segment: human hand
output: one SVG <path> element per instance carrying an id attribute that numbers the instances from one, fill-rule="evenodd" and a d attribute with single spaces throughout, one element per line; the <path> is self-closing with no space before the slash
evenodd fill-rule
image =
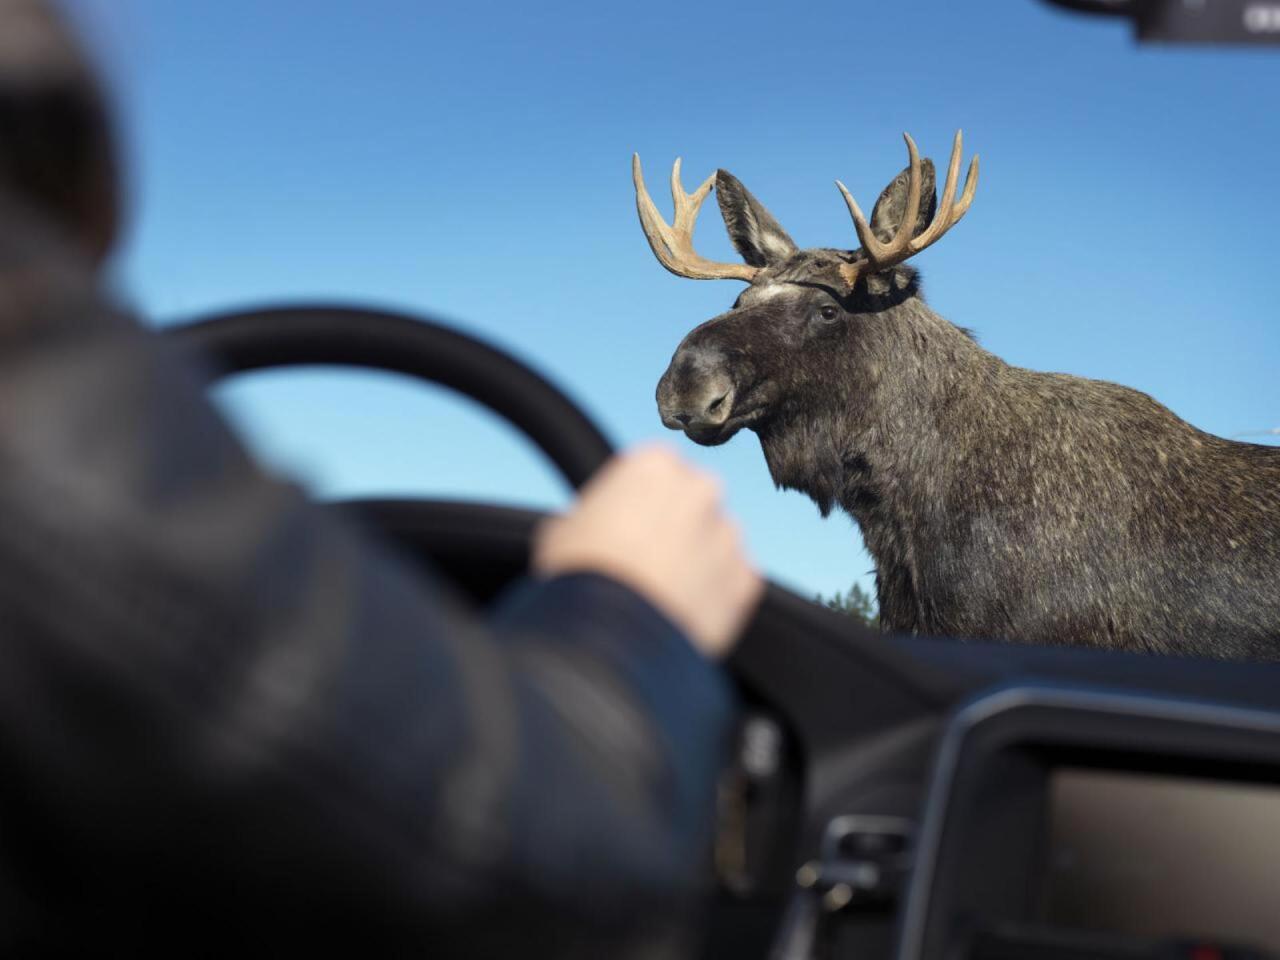
<path id="1" fill-rule="evenodd" d="M 737 526 L 723 512 L 721 491 L 715 478 L 689 465 L 666 447 L 650 446 L 614 458 L 588 483 L 569 512 L 543 523 L 534 537 L 532 564 L 535 573 L 546 576 L 583 571 L 602 573 L 636 590 L 685 631 L 699 651 L 711 658 L 724 657 L 732 648 L 763 590 L 763 583 L 746 558 Z"/>

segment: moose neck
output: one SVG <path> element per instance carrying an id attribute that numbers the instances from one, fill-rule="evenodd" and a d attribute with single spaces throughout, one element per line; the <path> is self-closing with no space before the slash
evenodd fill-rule
<path id="1" fill-rule="evenodd" d="M 883 591 L 886 578 L 918 582 L 915 558 L 947 510 L 949 482 L 966 460 L 967 442 L 992 415 L 993 386 L 1010 367 L 982 348 L 965 332 L 932 312 L 915 294 L 883 309 L 859 314 L 843 346 L 826 352 L 824 362 L 837 365 L 805 380 L 825 384 L 822 397 L 794 400 L 756 430 L 775 484 L 810 495 L 825 517 L 837 505 L 856 518 L 877 567 Z"/>

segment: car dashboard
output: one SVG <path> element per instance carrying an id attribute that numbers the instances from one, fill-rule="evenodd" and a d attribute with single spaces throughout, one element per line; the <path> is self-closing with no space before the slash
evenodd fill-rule
<path id="1" fill-rule="evenodd" d="M 703 956 L 784 960 L 823 958 L 1189 957 L 1263 957 L 1280 952 L 1280 914 L 1270 908 L 1270 891 L 1280 857 L 1280 724 L 1273 667 L 1071 650 L 883 636 L 773 585 L 732 666 L 744 705 L 733 762 L 723 777 L 714 864 L 719 889 L 710 910 Z M 537 512 L 459 502 L 363 501 L 342 507 L 477 602 L 487 602 L 523 573 Z"/>

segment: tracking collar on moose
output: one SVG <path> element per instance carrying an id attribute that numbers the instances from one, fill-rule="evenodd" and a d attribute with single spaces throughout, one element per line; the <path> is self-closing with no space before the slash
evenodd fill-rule
<path id="1" fill-rule="evenodd" d="M 1011 367 L 925 305 L 916 271 L 903 262 L 941 237 L 966 212 L 977 185 L 976 156 L 959 202 L 955 202 L 962 139 L 957 132 L 940 205 L 936 202 L 934 168 L 907 136 L 910 165 L 889 184 L 874 207 L 870 225 L 841 184 L 862 247 L 856 250 L 799 249 L 770 213 L 724 169 L 687 196 L 680 185 L 678 160 L 672 178 L 676 220 L 665 224 L 645 189 L 637 157 L 632 162 L 641 223 L 659 262 L 678 275 L 699 279 L 734 278 L 750 283 L 730 310 L 694 328 L 678 347 L 656 390 L 662 422 L 704 445 L 722 444 L 743 427 L 756 431 L 775 484 L 807 493 L 825 515 L 837 505 L 855 518 L 876 564 L 881 624 L 894 631 L 1242 658 L 1280 658 L 1280 448 L 1228 441 L 1196 429 L 1144 394 L 1117 384 Z M 713 186 L 731 239 L 746 264 L 719 264 L 696 255 L 690 242 L 698 210 Z"/>

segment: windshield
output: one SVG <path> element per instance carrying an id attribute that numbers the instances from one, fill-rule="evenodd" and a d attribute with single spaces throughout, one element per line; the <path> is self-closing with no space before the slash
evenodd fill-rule
<path id="1" fill-rule="evenodd" d="M 954 130 L 964 128 L 965 155 L 981 154 L 981 183 L 969 215 L 917 261 L 928 305 L 1011 365 L 1123 383 L 1146 393 L 1201 430 L 1271 444 L 1280 425 L 1279 192 L 1274 187 L 1280 59 L 1268 48 L 1139 47 L 1119 19 L 1075 16 L 1035 2 L 849 4 L 349 3 L 231 0 L 196 7 L 159 0 L 80 4 L 114 80 L 132 165 L 135 220 L 117 272 L 139 310 L 158 324 L 237 304 L 328 299 L 429 313 L 506 347 L 558 381 L 621 446 L 659 436 L 722 477 L 755 556 L 770 575 L 808 595 L 873 588 L 875 564 L 851 518 L 837 508 L 825 519 L 807 495 L 777 490 L 756 437 L 746 429 L 723 446 L 701 447 L 662 427 L 654 391 L 680 341 L 697 325 L 732 308 L 741 281 L 687 282 L 661 269 L 638 224 L 629 161 L 639 152 L 659 211 L 668 219 L 667 165 L 682 156 L 686 190 L 723 167 L 745 182 L 801 247 L 857 248 L 858 238 L 833 180 L 841 179 L 866 210 L 905 161 L 903 130 L 944 167 Z M 393 381 L 325 372 L 247 379 L 221 395 L 263 455 L 329 496 L 391 491 L 559 506 L 568 495 L 531 446 L 464 403 Z M 696 238 L 699 253 L 715 261 L 741 262 L 710 203 Z"/>

